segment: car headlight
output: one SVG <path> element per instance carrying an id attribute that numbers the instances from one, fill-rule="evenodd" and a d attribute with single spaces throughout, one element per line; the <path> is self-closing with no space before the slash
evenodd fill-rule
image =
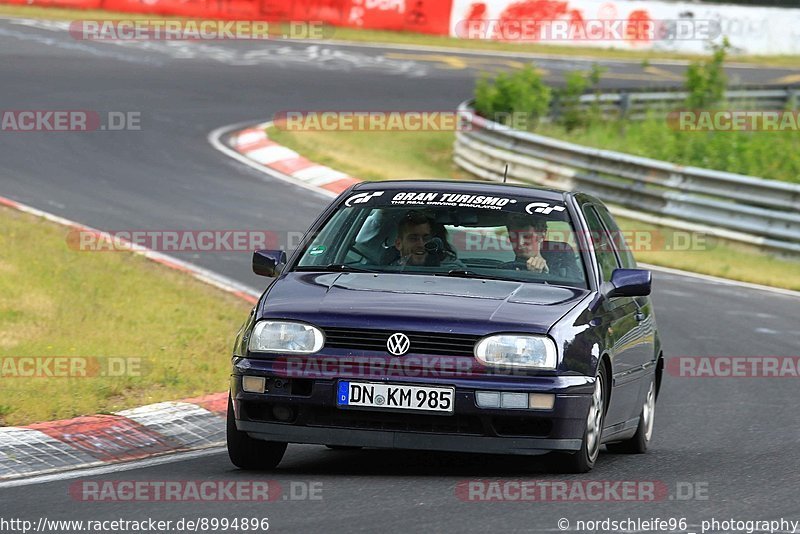
<path id="1" fill-rule="evenodd" d="M 319 351 L 324 346 L 324 336 L 321 330 L 311 325 L 305 323 L 286 321 L 274 321 L 267 320 L 256 323 L 251 334 L 248 346 L 249 351 L 254 352 L 284 353 L 293 354 L 311 354 Z"/>
<path id="2" fill-rule="evenodd" d="M 507 334 L 489 336 L 479 341 L 475 347 L 475 357 L 483 364 L 495 366 L 506 366 L 531 369 L 555 369 L 557 364 L 557 353 L 555 344 L 550 338 L 542 336 Z"/>

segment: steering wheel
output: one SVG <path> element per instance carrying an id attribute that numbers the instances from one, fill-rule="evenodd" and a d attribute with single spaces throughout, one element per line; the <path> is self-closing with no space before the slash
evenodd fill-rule
<path id="1" fill-rule="evenodd" d="M 505 262 L 498 265 L 498 268 L 510 270 L 528 271 L 527 265 L 527 261 L 517 260 L 512 260 L 514 261 Z"/>
<path id="2" fill-rule="evenodd" d="M 360 256 L 361 260 L 358 261 L 365 260 L 369 261 L 370 259 L 367 255 L 362 252 L 358 247 L 358 244 L 352 244 L 354 245 L 349 246 L 347 250 L 349 252 L 353 252 Z"/>

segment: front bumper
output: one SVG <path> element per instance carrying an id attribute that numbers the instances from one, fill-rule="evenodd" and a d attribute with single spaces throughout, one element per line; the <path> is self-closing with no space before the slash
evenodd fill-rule
<path id="1" fill-rule="evenodd" d="M 237 428 L 248 433 L 252 437 L 258 439 L 291 443 L 316 444 L 402 449 L 528 455 L 537 455 L 555 451 L 575 451 L 581 448 L 581 439 L 553 439 L 529 438 L 492 437 L 389 431 L 363 430 L 355 430 L 343 428 L 320 428 L 281 424 L 275 424 L 246 421 L 237 421 Z"/>
<path id="2" fill-rule="evenodd" d="M 448 415 L 433 414 L 405 411 L 385 411 L 369 409 L 342 409 L 336 406 L 336 379 L 301 379 L 276 376 L 258 362 L 250 360 L 242 366 L 236 366 L 230 381 L 237 429 L 257 439 L 280 442 L 387 448 L 530 455 L 543 454 L 552 451 L 575 451 L 581 448 L 594 379 L 583 376 L 559 376 L 504 379 L 497 376 L 490 380 L 431 378 L 389 378 L 386 382 L 439 386 L 446 385 L 455 386 L 454 414 Z M 481 390 L 555 394 L 555 404 L 551 410 L 478 408 L 474 393 Z M 267 377 L 267 391 L 263 394 L 244 392 L 241 385 L 243 367 L 246 375 Z"/>

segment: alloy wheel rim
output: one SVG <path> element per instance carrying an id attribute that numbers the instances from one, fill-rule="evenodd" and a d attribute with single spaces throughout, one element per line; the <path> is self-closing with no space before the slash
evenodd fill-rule
<path id="1" fill-rule="evenodd" d="M 600 445 L 600 439 L 602 430 L 603 408 L 603 388 L 602 377 L 598 376 L 596 380 L 594 391 L 592 397 L 592 402 L 589 411 L 587 422 L 587 450 L 590 460 L 594 460 L 598 456 Z"/>
<path id="2" fill-rule="evenodd" d="M 645 431 L 645 439 L 649 442 L 652 436 L 654 425 L 655 403 L 655 385 L 653 381 L 651 383 L 643 409 L 643 416 Z"/>

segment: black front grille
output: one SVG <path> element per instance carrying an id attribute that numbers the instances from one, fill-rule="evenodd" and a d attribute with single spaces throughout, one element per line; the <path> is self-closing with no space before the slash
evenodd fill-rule
<path id="1" fill-rule="evenodd" d="M 470 414 L 439 415 L 404 411 L 398 412 L 346 409 L 324 406 L 243 401 L 241 405 L 243 419 L 251 421 L 291 424 L 299 426 L 341 428 L 356 430 L 391 431 L 482 436 L 517 437 L 549 437 L 553 430 L 553 422 L 550 418 L 525 416 L 497 416 Z"/>
<path id="2" fill-rule="evenodd" d="M 497 416 L 492 418 L 492 425 L 496 433 L 501 436 L 518 436 L 547 437 L 552 431 L 552 420 L 545 418 L 541 418 L 525 416 Z"/>
<path id="3" fill-rule="evenodd" d="M 472 356 L 475 343 L 479 338 L 473 335 L 411 332 L 403 332 L 399 330 L 390 331 L 338 328 L 324 328 L 326 339 L 325 346 L 328 348 L 347 349 L 387 352 L 387 339 L 394 333 L 401 332 L 407 335 L 410 341 L 410 348 L 407 353 L 453 356 Z"/>
<path id="4" fill-rule="evenodd" d="M 309 426 L 335 427 L 364 430 L 397 431 L 478 435 L 484 435 L 484 428 L 477 416 L 461 415 L 433 415 L 402 412 L 384 412 L 361 410 L 347 410 L 332 408 L 313 407 L 303 411 L 303 422 Z"/>

